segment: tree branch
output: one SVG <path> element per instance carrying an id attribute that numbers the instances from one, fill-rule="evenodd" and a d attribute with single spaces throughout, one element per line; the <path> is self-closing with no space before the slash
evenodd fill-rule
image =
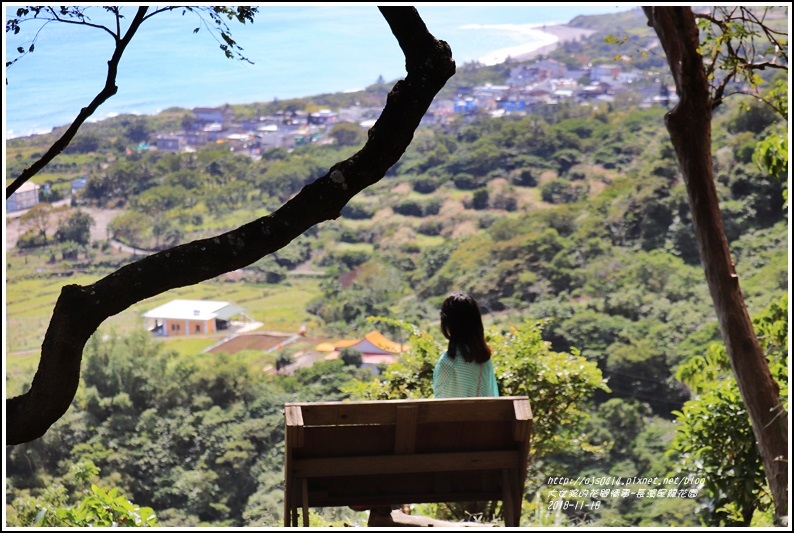
<path id="1" fill-rule="evenodd" d="M 345 205 L 357 193 L 381 179 L 389 168 L 398 161 L 412 140 L 415 131 L 433 99 L 456 70 L 450 49 L 446 42 L 436 40 L 428 31 L 414 7 L 385 7 L 380 9 L 406 56 L 407 76 L 392 88 L 381 116 L 369 132 L 366 144 L 353 156 L 332 166 L 329 172 L 304 188 L 293 198 L 273 213 L 218 236 L 189 243 L 161 252 L 124 267 L 89 286 L 69 285 L 63 287 L 42 345 L 41 359 L 30 390 L 26 393 L 6 401 L 6 421 L 7 443 L 12 445 L 31 441 L 41 436 L 66 412 L 77 390 L 82 352 L 86 342 L 104 320 L 140 301 L 174 288 L 192 285 L 251 264 L 264 256 L 280 249 L 311 227 L 323 221 L 337 218 Z"/>
<path id="2" fill-rule="evenodd" d="M 23 184 L 40 171 L 67 147 L 83 124 L 96 110 L 102 104 L 116 93 L 118 89 L 115 83 L 120 60 L 129 42 L 140 26 L 148 7 L 140 6 L 125 35 L 121 39 L 116 35 L 116 46 L 113 54 L 108 63 L 107 77 L 103 88 L 87 107 L 82 108 L 75 120 L 66 131 L 50 148 L 44 155 L 21 173 L 6 189 L 6 196 L 7 200 Z"/>

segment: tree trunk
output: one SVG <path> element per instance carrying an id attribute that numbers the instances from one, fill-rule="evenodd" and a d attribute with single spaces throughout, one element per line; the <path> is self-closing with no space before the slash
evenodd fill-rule
<path id="1" fill-rule="evenodd" d="M 29 391 L 22 395 L 6 400 L 6 444 L 14 445 L 38 439 L 66 412 L 78 388 L 82 353 L 86 342 L 104 320 L 145 299 L 178 287 L 190 286 L 251 264 L 259 259 L 284 247 L 311 227 L 323 221 L 337 218 L 342 209 L 355 194 L 380 180 L 391 166 L 398 161 L 413 138 L 414 132 L 435 96 L 456 71 L 448 43 L 436 40 L 430 33 L 414 7 L 380 7 L 381 11 L 406 56 L 406 79 L 397 82 L 389 94 L 385 108 L 375 125 L 369 130 L 366 145 L 352 157 L 331 167 L 328 173 L 307 186 L 275 212 L 222 235 L 181 245 L 150 256 L 124 267 L 89 286 L 65 285 L 61 291 L 42 345 L 41 360 Z"/>
<path id="2" fill-rule="evenodd" d="M 726 238 L 713 177 L 711 146 L 711 118 L 712 101 L 699 47 L 699 33 L 692 10 L 688 7 L 643 7 L 649 23 L 655 30 L 665 51 L 680 100 L 677 106 L 666 115 L 665 120 L 685 183 L 701 261 L 733 372 L 750 418 L 774 501 L 776 521 L 788 520 L 788 426 L 787 415 L 781 404 L 778 387 L 771 375 L 766 358 L 760 346 L 747 311 Z"/>

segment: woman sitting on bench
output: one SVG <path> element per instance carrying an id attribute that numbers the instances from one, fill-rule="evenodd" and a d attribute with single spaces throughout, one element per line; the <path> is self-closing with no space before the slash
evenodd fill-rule
<path id="1" fill-rule="evenodd" d="M 443 352 L 434 369 L 433 388 L 435 398 L 484 397 L 498 397 L 499 393 L 491 358 L 491 351 L 484 337 L 484 329 L 479 305 L 474 298 L 462 292 L 456 292 L 445 298 L 440 311 L 440 324 L 443 335 L 449 341 L 447 350 Z"/>
<path id="2" fill-rule="evenodd" d="M 479 306 L 475 299 L 463 292 L 455 292 L 448 296 L 442 305 L 440 312 L 440 324 L 443 335 L 449 341 L 447 350 L 443 352 L 434 369 L 433 388 L 435 398 L 486 397 L 498 397 L 499 393 L 491 358 L 491 351 L 484 337 L 484 329 Z M 384 526 L 393 525 L 392 511 L 394 506 L 380 506 L 370 509 L 369 526 Z M 362 511 L 366 507 L 351 507 L 355 510 Z"/>

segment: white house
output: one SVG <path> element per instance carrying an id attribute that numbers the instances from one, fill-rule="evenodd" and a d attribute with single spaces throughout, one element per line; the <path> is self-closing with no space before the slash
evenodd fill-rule
<path id="1" fill-rule="evenodd" d="M 153 334 L 161 336 L 175 336 L 208 334 L 227 329 L 231 318 L 244 313 L 244 309 L 226 302 L 220 301 L 186 300 L 177 299 L 149 311 L 143 314 L 147 327 Z"/>
<path id="2" fill-rule="evenodd" d="M 21 185 L 6 201 L 6 208 L 7 212 L 10 212 L 28 209 L 39 203 L 39 191 L 40 187 L 35 183 L 28 181 Z"/>

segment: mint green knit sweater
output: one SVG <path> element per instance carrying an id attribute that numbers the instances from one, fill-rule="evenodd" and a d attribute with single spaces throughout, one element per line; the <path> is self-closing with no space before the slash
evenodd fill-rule
<path id="1" fill-rule="evenodd" d="M 486 397 L 495 397 L 499 396 L 498 388 L 492 363 L 490 359 L 484 363 L 468 362 L 461 356 L 450 358 L 445 350 L 434 368 L 433 383 L 434 398 Z"/>

